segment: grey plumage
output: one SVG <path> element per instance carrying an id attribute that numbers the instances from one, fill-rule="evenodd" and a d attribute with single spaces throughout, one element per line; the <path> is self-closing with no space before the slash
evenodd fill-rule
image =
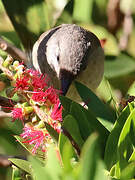
<path id="1" fill-rule="evenodd" d="M 63 90 L 63 94 L 66 94 L 72 98 L 75 99 L 76 94 L 75 89 L 71 83 L 75 78 L 79 81 L 83 83 L 93 90 L 98 86 L 102 78 L 104 69 L 104 54 L 99 41 L 97 37 L 92 33 L 74 24 L 63 24 L 44 33 L 39 37 L 38 41 L 34 45 L 32 54 L 34 67 L 43 73 L 47 73 L 52 81 L 54 87 L 58 88 Z"/>

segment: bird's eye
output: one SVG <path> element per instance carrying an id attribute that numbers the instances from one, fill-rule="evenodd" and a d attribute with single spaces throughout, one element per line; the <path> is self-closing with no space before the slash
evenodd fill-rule
<path id="1" fill-rule="evenodd" d="M 59 56 L 57 56 L 57 60 L 59 63 Z"/>

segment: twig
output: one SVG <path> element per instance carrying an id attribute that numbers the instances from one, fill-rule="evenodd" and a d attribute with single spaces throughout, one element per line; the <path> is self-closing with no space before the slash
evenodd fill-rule
<path id="1" fill-rule="evenodd" d="M 120 26 L 122 25 L 124 15 L 123 14 L 120 10 L 120 0 L 110 0 L 108 1 L 107 10 L 108 24 L 108 28 L 111 33 L 115 34 Z"/>
<path id="2" fill-rule="evenodd" d="M 3 118 L 11 118 L 12 117 L 12 113 L 8 113 L 1 111 L 0 112 L 0 119 Z"/>
<path id="3" fill-rule="evenodd" d="M 11 156 L 0 154 L 0 167 L 8 167 L 12 165 L 13 163 L 16 167 L 16 165 L 9 160 L 7 159 L 13 158 L 22 159 L 23 160 L 27 160 L 27 158 L 22 156 Z"/>
<path id="4" fill-rule="evenodd" d="M 25 53 L 13 45 L 4 40 L 1 36 L 0 38 L 0 48 L 4 51 L 11 55 L 14 59 L 18 59 L 19 60 L 24 61 L 25 65 L 27 61 L 27 57 Z"/>
<path id="5" fill-rule="evenodd" d="M 8 160 L 8 156 L 4 155 L 0 155 L 0 167 L 9 167 L 11 164 L 12 163 Z"/>
<path id="6" fill-rule="evenodd" d="M 8 98 L 1 96 L 0 97 L 0 106 L 5 107 L 13 107 L 17 102 L 14 101 Z"/>
<path id="7" fill-rule="evenodd" d="M 62 127 L 62 132 L 67 138 L 68 136 L 68 138 L 70 141 L 72 145 L 75 149 L 78 155 L 80 156 L 81 151 L 80 150 L 79 146 L 78 145 L 74 140 L 67 130 L 66 129 Z"/>
<path id="8" fill-rule="evenodd" d="M 125 50 L 127 46 L 129 37 L 132 31 L 133 27 L 133 21 L 131 13 L 132 13 L 130 9 L 128 12 L 127 11 L 124 18 L 123 27 L 123 33 L 120 39 L 119 46 L 119 47 L 121 50 Z"/>

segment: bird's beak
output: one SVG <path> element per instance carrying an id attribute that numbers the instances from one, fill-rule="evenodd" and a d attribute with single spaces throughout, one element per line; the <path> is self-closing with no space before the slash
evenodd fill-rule
<path id="1" fill-rule="evenodd" d="M 61 71 L 61 79 L 60 77 L 61 83 L 61 87 L 62 95 L 66 95 L 67 91 L 68 91 L 69 87 L 71 84 L 73 80 L 74 79 L 72 74 L 70 72 L 63 70 L 65 71 Z"/>
<path id="2" fill-rule="evenodd" d="M 67 79 L 62 78 L 61 81 L 61 87 L 62 95 L 66 95 L 67 92 L 72 81 L 73 80 Z"/>

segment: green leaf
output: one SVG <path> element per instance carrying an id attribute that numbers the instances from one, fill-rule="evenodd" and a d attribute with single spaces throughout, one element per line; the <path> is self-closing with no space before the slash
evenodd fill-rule
<path id="1" fill-rule="evenodd" d="M 97 134 L 94 133 L 89 137 L 84 145 L 83 150 L 82 148 L 81 158 L 81 162 L 80 160 L 81 165 L 80 174 L 80 180 L 97 180 L 101 179 L 103 180 L 107 180 L 107 176 L 105 175 L 104 168 L 105 168 L 103 163 L 100 159 L 99 153 L 98 138 Z"/>
<path id="2" fill-rule="evenodd" d="M 107 137 L 109 133 L 107 129 L 97 120 L 94 114 L 90 111 L 89 111 L 83 107 L 79 104 L 78 104 L 75 102 L 73 102 L 71 106 L 71 110 L 70 112 L 74 118 L 75 118 L 78 123 L 78 124 L 80 131 L 81 135 L 82 133 L 82 137 L 84 137 L 84 139 L 88 137 L 89 136 L 91 132 L 96 131 L 100 134 L 100 136 L 105 138 L 106 137 Z"/>
<path id="3" fill-rule="evenodd" d="M 42 161 L 40 161 L 37 159 L 31 156 L 30 155 L 29 160 L 32 166 L 32 175 L 34 180 L 53 180 L 51 177 L 50 172 L 47 171 L 47 170 L 41 162 Z"/>
<path id="4" fill-rule="evenodd" d="M 59 96 L 61 103 L 63 107 L 63 109 L 62 114 L 63 120 L 65 116 L 69 114 L 70 110 L 70 105 L 71 107 L 72 100 L 64 96 Z"/>
<path id="5" fill-rule="evenodd" d="M 81 148 L 84 142 L 84 141 L 81 136 L 80 132 L 76 119 L 71 115 L 67 115 L 64 119 L 64 121 L 62 125 L 62 127 L 64 127 L 70 134 L 77 144 L 78 144 L 79 148 Z"/>
<path id="6" fill-rule="evenodd" d="M 63 151 L 62 155 L 63 159 L 64 170 L 65 174 L 70 174 L 73 169 L 72 162 L 74 158 L 74 153 L 73 148 L 70 142 L 71 141 L 66 141 L 65 145 L 64 143 Z"/>
<path id="7" fill-rule="evenodd" d="M 86 112 L 84 108 L 80 105 L 74 102 L 73 102 L 71 106 L 71 110 L 70 111 L 71 115 L 75 118 L 78 124 L 80 131 L 81 136 L 83 140 L 86 140 L 87 138 L 93 131 L 92 124 L 93 126 L 92 122 L 91 125 L 88 120 L 85 112 Z M 90 117 L 90 120 L 94 122 L 95 119 L 95 117 L 93 121 L 93 117 Z"/>
<path id="8" fill-rule="evenodd" d="M 130 157 L 129 162 L 135 161 L 135 147 Z"/>
<path id="9" fill-rule="evenodd" d="M 127 94 L 132 95 L 130 96 L 135 96 L 135 81 L 134 81 L 129 88 Z"/>
<path id="10" fill-rule="evenodd" d="M 49 172 L 51 178 L 55 180 L 59 180 L 60 175 L 61 177 L 62 170 L 60 166 L 60 162 L 58 161 L 58 157 L 56 157 L 56 153 L 57 155 L 56 151 L 57 151 L 55 147 L 54 146 L 50 146 L 52 147 L 49 147 L 48 152 L 48 154 L 45 167 L 43 168 L 48 172 Z"/>
<path id="11" fill-rule="evenodd" d="M 126 167 L 128 163 L 127 160 L 129 157 L 130 156 L 133 145 L 130 138 L 129 133 L 130 135 L 131 124 L 133 116 L 135 116 L 135 108 L 130 114 L 127 119 L 123 127 L 119 138 L 118 145 L 118 150 L 119 164 L 120 170 L 122 170 Z"/>
<path id="12" fill-rule="evenodd" d="M 122 112 L 118 118 L 114 126 L 114 127 L 109 136 L 106 144 L 105 155 L 105 157 L 104 157 L 107 168 L 108 169 L 109 169 L 116 163 L 117 155 L 116 156 L 117 152 L 117 148 L 120 134 L 125 123 L 130 113 L 130 110 L 128 105 Z"/>
<path id="13" fill-rule="evenodd" d="M 68 172 L 72 170 L 71 162 L 71 159 L 74 157 L 76 157 L 76 155 L 72 146 L 69 140 L 66 136 L 61 133 L 59 137 L 59 150 L 61 157 L 64 167 L 65 174 L 66 173 L 70 173 Z"/>
<path id="14" fill-rule="evenodd" d="M 14 136 L 21 145 L 31 154 L 32 154 L 31 150 L 30 149 L 30 145 L 28 145 L 21 142 L 23 142 L 23 138 L 22 138 L 19 136 L 16 135 Z"/>
<path id="15" fill-rule="evenodd" d="M 32 152 L 33 147 L 34 149 L 34 145 L 32 143 L 31 145 L 27 143 L 23 143 L 24 139 L 22 137 L 15 135 L 17 136 L 14 136 L 21 145 L 32 155 L 33 155 Z M 44 153 L 39 147 L 36 151 L 36 154 L 39 159 L 45 158 L 44 157 L 45 155 L 45 151 Z"/>
<path id="16" fill-rule="evenodd" d="M 118 108 L 117 104 L 118 100 L 118 97 L 116 97 L 116 94 L 114 89 L 106 78 L 104 77 L 102 81 L 96 91 L 100 98 L 104 100 L 105 102 L 106 104 L 106 102 L 112 107 L 114 111 L 113 113 L 119 114 L 118 113 Z"/>
<path id="17" fill-rule="evenodd" d="M 92 23 L 92 16 L 93 4 L 93 0 L 82 0 L 84 1 L 80 0 L 75 0 L 74 7 L 73 17 L 75 20 L 87 23 Z"/>
<path id="18" fill-rule="evenodd" d="M 8 128 L 7 126 L 4 126 L 7 128 L 2 128 L 0 128 L 0 150 L 1 148 L 0 152 L 3 154 L 6 153 L 4 154 L 11 155 L 16 155 L 18 154 L 18 150 L 17 149 L 19 148 L 18 144 L 15 140 L 13 136 L 10 136 L 15 133 L 17 132 L 13 131 L 12 131 L 8 129 L 5 129 Z M 6 122 L 7 120 L 9 124 L 9 120 L 6 119 Z M 13 122 L 12 125 L 13 127 Z"/>
<path id="19" fill-rule="evenodd" d="M 10 161 L 18 167 L 23 170 L 30 174 L 32 174 L 31 163 L 25 160 L 14 158 L 9 158 Z"/>
<path id="20" fill-rule="evenodd" d="M 129 164 L 122 170 L 120 178 L 122 180 L 127 180 L 131 179 L 135 177 L 135 162 L 132 162 Z"/>
<path id="21" fill-rule="evenodd" d="M 59 138 L 59 140 L 58 145 L 60 154 L 62 159 L 63 159 L 62 154 L 63 156 L 63 149 L 65 142 L 66 144 L 67 138 L 64 134 L 63 136 L 63 133 L 60 133 Z"/>
<path id="22" fill-rule="evenodd" d="M 59 136 L 59 134 L 47 123 L 45 123 L 46 128 L 49 133 L 53 139 L 57 142 L 58 142 Z"/>
<path id="23" fill-rule="evenodd" d="M 120 76 L 126 75 L 134 71 L 135 71 L 135 62 L 133 58 L 123 53 L 123 54 L 121 53 L 120 55 L 116 57 L 114 56 L 106 56 L 105 67 L 105 76 L 108 78 L 114 78 Z"/>
<path id="24" fill-rule="evenodd" d="M 84 102 L 87 102 L 87 105 L 90 111 L 94 112 L 97 118 L 100 122 L 101 123 L 102 123 L 105 128 L 110 131 L 112 130 L 113 124 L 110 122 L 114 122 L 115 118 L 112 113 L 109 109 L 95 94 L 88 88 L 82 84 L 76 81 L 75 82 L 75 86 L 79 94 Z"/>
<path id="25" fill-rule="evenodd" d="M 12 166 L 13 169 L 12 174 L 12 180 L 21 180 L 22 179 L 21 174 L 21 173 L 20 169 L 15 166 Z"/>
<path id="26" fill-rule="evenodd" d="M 44 0 L 36 0 L 38 1 L 33 0 L 27 1 L 21 0 L 19 1 L 15 0 L 9 1 L 11 0 L 2 0 L 3 3 L 7 13 L 12 23 L 22 42 L 22 43 L 27 51 L 32 49 L 33 44 L 37 39 L 41 33 L 48 29 L 49 27 L 48 17 L 46 4 Z"/>

